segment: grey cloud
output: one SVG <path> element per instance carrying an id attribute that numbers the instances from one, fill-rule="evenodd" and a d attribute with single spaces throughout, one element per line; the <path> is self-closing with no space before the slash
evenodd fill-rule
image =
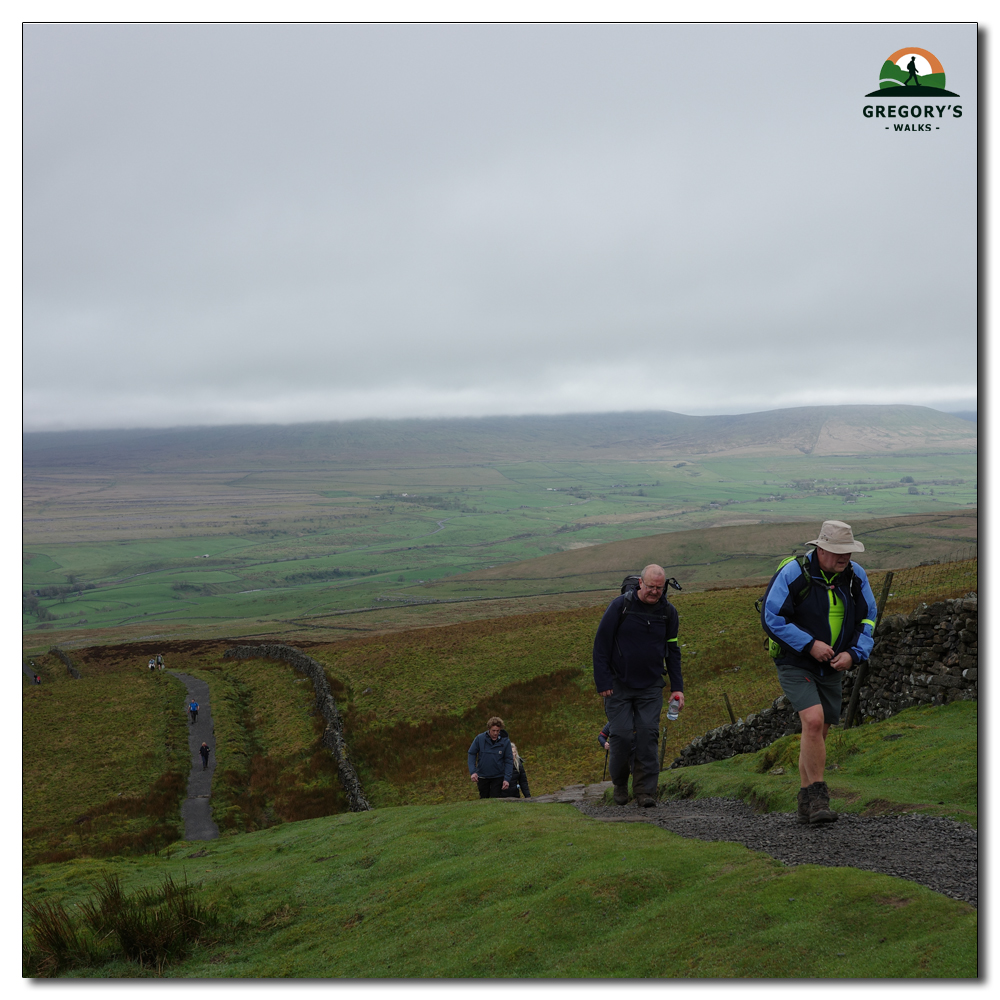
<path id="1" fill-rule="evenodd" d="M 967 400 L 976 392 L 975 26 L 569 26 L 31 25 L 25 33 L 25 417 L 28 428 L 454 414 L 620 409 L 640 395 L 665 408 L 717 412 L 801 404 L 803 380 L 840 358 L 845 378 L 813 387 L 817 402 Z M 915 36 L 942 58 L 966 115 L 930 136 L 887 134 L 859 113 L 885 54 Z"/>

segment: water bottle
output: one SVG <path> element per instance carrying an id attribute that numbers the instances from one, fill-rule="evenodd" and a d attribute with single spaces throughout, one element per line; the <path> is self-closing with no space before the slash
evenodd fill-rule
<path id="1" fill-rule="evenodd" d="M 676 721 L 679 715 L 680 707 L 680 699 L 675 694 L 669 701 L 666 719 L 670 721 Z"/>

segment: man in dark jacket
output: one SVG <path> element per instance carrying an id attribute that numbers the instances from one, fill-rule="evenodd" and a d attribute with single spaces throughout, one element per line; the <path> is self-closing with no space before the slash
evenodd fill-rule
<path id="1" fill-rule="evenodd" d="M 864 552 L 864 545 L 854 539 L 850 525 L 840 521 L 825 521 L 818 538 L 805 543 L 816 546 L 804 567 L 794 558 L 778 569 L 765 594 L 761 615 L 782 689 L 801 719 L 802 728 L 799 763 L 798 820 L 802 823 L 834 822 L 838 816 L 830 808 L 828 787 L 823 779 L 826 759 L 825 741 L 831 724 L 839 723 L 842 705 L 842 674 L 846 670 L 870 657 L 878 608 L 864 569 L 849 558 L 852 552 Z"/>
<path id="2" fill-rule="evenodd" d="M 468 753 L 468 764 L 471 780 L 477 784 L 480 798 L 501 797 L 501 793 L 509 788 L 513 770 L 513 758 L 510 742 L 502 719 L 495 716 L 487 721 L 487 730 L 476 737 L 470 746 Z"/>
<path id="3" fill-rule="evenodd" d="M 594 679 L 598 692 L 603 698 L 610 729 L 610 754 L 609 773 L 614 786 L 614 802 L 624 806 L 628 801 L 629 758 L 634 737 L 634 761 L 631 768 L 633 793 L 638 806 L 655 807 L 659 771 L 657 751 L 665 672 L 669 673 L 672 697 L 677 696 L 682 708 L 684 699 L 678 642 L 678 611 L 664 598 L 666 575 L 662 567 L 651 563 L 642 570 L 638 587 L 619 596 L 608 607 L 597 630 L 593 650 Z"/>

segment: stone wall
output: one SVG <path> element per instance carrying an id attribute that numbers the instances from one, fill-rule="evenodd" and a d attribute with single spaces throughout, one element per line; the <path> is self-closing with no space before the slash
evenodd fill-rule
<path id="1" fill-rule="evenodd" d="M 322 742 L 331 752 L 336 762 L 341 783 L 348 797 L 351 811 L 368 811 L 371 807 L 363 793 L 359 779 L 350 761 L 343 733 L 343 727 L 337 706 L 329 687 L 322 665 L 295 648 L 284 644 L 266 644 L 254 646 L 235 646 L 224 651 L 223 657 L 233 659 L 260 658 L 282 660 L 289 663 L 311 679 L 316 697 L 316 707 L 326 722 Z"/>
<path id="2" fill-rule="evenodd" d="M 68 674 L 75 679 L 81 679 L 81 675 L 71 659 L 61 648 L 55 646 L 50 648 L 49 653 L 55 656 L 63 662 L 67 669 Z"/>
<path id="3" fill-rule="evenodd" d="M 857 720 L 879 721 L 915 705 L 978 699 L 978 601 L 976 593 L 963 598 L 919 606 L 912 614 L 887 616 L 880 622 L 867 674 L 860 689 Z M 782 736 L 801 731 L 801 724 L 786 697 L 782 695 L 766 708 L 732 724 L 721 726 L 693 740 L 670 765 L 672 769 L 759 751 Z M 841 721 L 844 720 L 860 666 L 845 673 Z"/>
<path id="4" fill-rule="evenodd" d="M 919 606 L 912 614 L 887 616 L 881 621 L 867 676 L 860 687 L 859 712 L 864 719 L 882 720 L 917 704 L 941 704 L 957 700 L 978 700 L 978 599 L 975 593 L 963 598 Z M 844 687 L 845 710 L 856 682 L 857 668 L 846 673 Z"/>

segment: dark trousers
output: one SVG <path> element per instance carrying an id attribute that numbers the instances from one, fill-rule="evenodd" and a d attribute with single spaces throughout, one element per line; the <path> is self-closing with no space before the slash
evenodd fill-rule
<path id="1" fill-rule="evenodd" d="M 197 714 L 198 714 L 197 710 L 190 711 L 191 721 L 192 725 L 197 719 Z"/>
<path id="2" fill-rule="evenodd" d="M 657 748 L 663 699 L 663 684 L 642 689 L 632 689 L 615 680 L 614 694 L 605 698 L 605 710 L 610 726 L 610 743 L 609 776 L 615 785 L 627 785 L 631 767 L 633 795 L 656 795 L 659 770 Z M 634 761 L 629 762 L 634 737 Z"/>
<path id="3" fill-rule="evenodd" d="M 503 780 L 503 776 L 499 776 L 492 778 L 485 778 L 479 775 L 477 783 L 480 798 L 484 798 L 501 797 Z"/>

